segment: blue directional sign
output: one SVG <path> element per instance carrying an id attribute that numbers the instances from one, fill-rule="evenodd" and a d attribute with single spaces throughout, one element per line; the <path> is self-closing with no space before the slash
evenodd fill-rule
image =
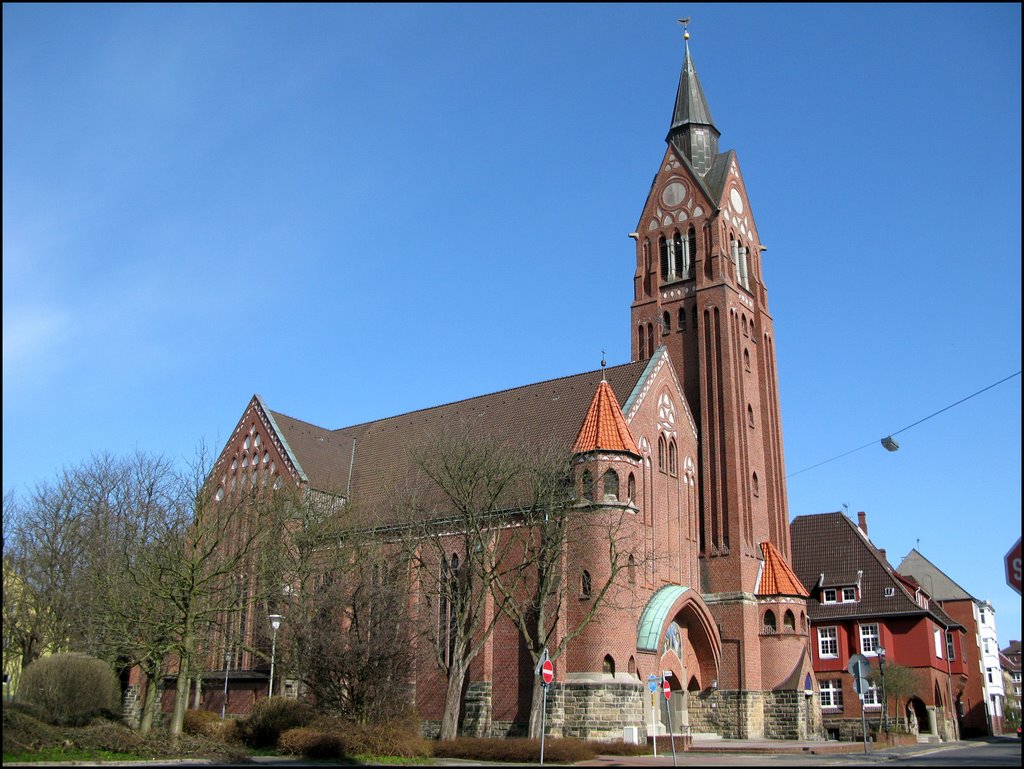
<path id="1" fill-rule="evenodd" d="M 657 677 L 652 674 L 648 678 L 648 686 L 651 693 L 653 693 L 657 690 L 658 682 Z"/>

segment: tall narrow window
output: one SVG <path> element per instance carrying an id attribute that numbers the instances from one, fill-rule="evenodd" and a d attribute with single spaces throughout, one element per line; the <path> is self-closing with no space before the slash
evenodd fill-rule
<path id="1" fill-rule="evenodd" d="M 671 314 L 666 310 L 663 314 L 662 323 L 662 333 L 667 334 L 671 332 Z"/>
<path id="2" fill-rule="evenodd" d="M 752 476 L 752 490 L 753 496 L 758 497 L 759 495 L 759 481 L 756 471 Z"/>
<path id="3" fill-rule="evenodd" d="M 587 599 L 591 598 L 592 592 L 592 584 L 590 572 L 584 569 L 581 576 L 581 599 Z"/>
<path id="4" fill-rule="evenodd" d="M 582 474 L 582 493 L 584 498 L 592 501 L 594 498 L 594 487 L 593 476 L 589 470 L 584 470 Z"/>
<path id="5" fill-rule="evenodd" d="M 666 443 L 664 437 L 659 436 L 658 445 L 658 467 L 659 471 L 664 472 L 666 471 Z"/>
<path id="6" fill-rule="evenodd" d="M 747 408 L 748 424 L 751 428 L 755 426 L 754 420 L 754 416 L 752 407 L 748 404 Z"/>
<path id="7" fill-rule="evenodd" d="M 647 326 L 648 348 L 648 353 L 647 357 L 653 357 L 655 349 L 655 341 L 654 328 L 652 323 L 648 323 Z"/>
<path id="8" fill-rule="evenodd" d="M 638 340 L 638 360 L 642 360 L 649 357 L 646 353 L 646 338 L 643 324 L 639 325 L 637 330 L 638 334 L 637 338 Z"/>
<path id="9" fill-rule="evenodd" d="M 684 245 L 680 233 L 676 230 L 674 237 L 674 255 L 675 277 L 680 278 L 684 276 Z"/>
<path id="10" fill-rule="evenodd" d="M 636 584 L 636 564 L 634 555 L 630 554 L 628 558 L 627 571 L 629 584 Z"/>
<path id="11" fill-rule="evenodd" d="M 684 277 L 689 278 L 693 277 L 694 268 L 696 260 L 697 246 L 695 229 L 691 226 L 688 231 L 687 238 L 687 249 L 686 272 Z"/>
<path id="12" fill-rule="evenodd" d="M 750 357 L 748 349 L 744 349 L 743 354 L 743 359 L 745 370 L 749 372 L 750 370 Z"/>
<path id="13" fill-rule="evenodd" d="M 678 312 L 678 331 L 682 332 L 686 332 L 686 312 L 684 308 L 680 308 Z"/>
<path id="14" fill-rule="evenodd" d="M 738 269 L 739 250 L 738 243 L 730 237 L 730 260 L 733 266 L 733 271 L 738 281 Z"/>
<path id="15" fill-rule="evenodd" d="M 627 484 L 627 489 L 628 501 L 633 501 L 636 497 L 636 482 L 634 474 L 630 473 L 628 477 Z"/>
<path id="16" fill-rule="evenodd" d="M 614 470 L 608 469 L 603 476 L 603 489 L 605 501 L 611 499 L 618 502 L 619 488 L 619 480 L 618 476 Z"/>
<path id="17" fill-rule="evenodd" d="M 747 249 L 746 246 L 739 246 L 738 253 L 739 283 L 745 288 L 749 288 L 748 279 Z"/>
<path id="18" fill-rule="evenodd" d="M 668 468 L 669 474 L 675 476 L 677 469 L 677 449 L 675 440 L 671 440 L 668 445 Z"/>
<path id="19" fill-rule="evenodd" d="M 664 237 L 660 237 L 659 242 L 661 277 L 662 281 L 666 281 L 669 280 L 670 265 L 669 254 L 669 248 L 668 243 Z"/>
<path id="20" fill-rule="evenodd" d="M 764 613 L 763 626 L 763 633 L 774 634 L 777 630 L 776 617 L 774 612 L 770 608 Z"/>
<path id="21" fill-rule="evenodd" d="M 791 631 L 795 631 L 795 616 L 791 610 L 786 610 L 784 617 L 784 626 L 787 630 Z"/>

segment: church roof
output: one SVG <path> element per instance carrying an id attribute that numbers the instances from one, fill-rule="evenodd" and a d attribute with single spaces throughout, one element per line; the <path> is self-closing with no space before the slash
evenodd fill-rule
<path id="1" fill-rule="evenodd" d="M 383 512 L 390 488 L 406 482 L 416 472 L 412 451 L 451 429 L 468 429 L 478 434 L 517 440 L 526 445 L 563 447 L 568 454 L 587 415 L 595 392 L 604 377 L 616 403 L 626 402 L 642 379 L 649 361 L 640 361 L 527 385 L 339 429 L 328 429 L 276 412 L 271 413 L 313 489 L 346 496 L 363 507 Z"/>
<path id="2" fill-rule="evenodd" d="M 572 449 L 574 454 L 578 454 L 596 451 L 627 452 L 640 457 L 638 449 L 623 416 L 622 409 L 607 381 L 602 380 L 599 384 Z"/>
<path id="3" fill-rule="evenodd" d="M 697 124 L 710 126 L 714 128 L 714 122 L 698 76 L 690 54 L 689 45 L 687 44 L 679 81 L 673 113 L 670 131 L 691 124 Z"/>
<path id="4" fill-rule="evenodd" d="M 762 596 L 787 595 L 792 596 L 809 597 L 809 593 L 781 554 L 771 542 L 765 541 L 760 545 L 764 562 L 759 587 L 755 594 Z"/>

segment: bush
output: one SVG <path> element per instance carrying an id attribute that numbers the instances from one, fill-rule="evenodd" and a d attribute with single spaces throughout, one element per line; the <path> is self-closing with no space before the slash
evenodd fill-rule
<path id="1" fill-rule="evenodd" d="M 315 719 L 316 715 L 312 707 L 304 703 L 282 697 L 262 699 L 258 701 L 249 715 L 236 723 L 236 732 L 240 740 L 247 746 L 257 748 L 272 748 L 277 746 L 280 735 L 290 729 L 307 726 Z"/>
<path id="2" fill-rule="evenodd" d="M 99 716 L 115 719 L 119 717 L 121 694 L 119 681 L 107 663 L 87 655 L 70 653 L 39 658 L 23 670 L 15 701 L 36 707 L 43 720 L 55 725 L 82 725 Z"/>
<path id="3" fill-rule="evenodd" d="M 202 736 L 228 741 L 234 733 L 234 721 L 221 719 L 215 712 L 203 710 L 187 710 L 184 715 L 183 730 L 186 734 Z"/>
<path id="4" fill-rule="evenodd" d="M 327 732 L 322 732 L 312 728 L 300 727 L 283 732 L 280 737 L 278 743 L 279 750 L 285 754 L 302 756 L 313 759 L 340 759 L 346 757 L 345 743 L 339 735 Z"/>
<path id="5" fill-rule="evenodd" d="M 460 738 L 452 741 L 438 741 L 433 743 L 433 755 L 437 758 L 459 758 L 477 761 L 491 761 L 515 763 L 534 763 L 539 760 L 540 750 L 540 741 L 527 739 L 482 739 Z M 570 763 L 593 759 L 597 754 L 592 744 L 573 739 L 550 738 L 545 740 L 545 761 L 556 763 Z"/>

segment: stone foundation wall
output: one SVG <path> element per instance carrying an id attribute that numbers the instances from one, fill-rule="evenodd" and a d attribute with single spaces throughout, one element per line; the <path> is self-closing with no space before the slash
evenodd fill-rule
<path id="1" fill-rule="evenodd" d="M 801 691 L 729 691 L 716 690 L 691 694 L 689 700 L 689 722 L 691 733 L 715 733 L 730 739 L 761 739 L 816 740 L 824 737 L 817 695 L 807 696 Z"/>
<path id="2" fill-rule="evenodd" d="M 142 708 L 141 687 L 138 685 L 130 685 L 125 690 L 122 696 L 122 717 L 133 729 L 137 729 L 140 723 Z"/>
<path id="3" fill-rule="evenodd" d="M 622 739 L 624 726 L 636 726 L 643 729 L 645 724 L 644 714 L 643 683 L 638 682 L 569 682 L 562 685 L 563 716 L 562 736 L 587 740 L 608 741 Z"/>
<path id="4" fill-rule="evenodd" d="M 493 683 L 488 681 L 472 682 L 467 687 L 463 708 L 463 720 L 460 732 L 463 736 L 474 737 L 484 737 L 489 736 L 491 729 L 492 699 Z"/>

